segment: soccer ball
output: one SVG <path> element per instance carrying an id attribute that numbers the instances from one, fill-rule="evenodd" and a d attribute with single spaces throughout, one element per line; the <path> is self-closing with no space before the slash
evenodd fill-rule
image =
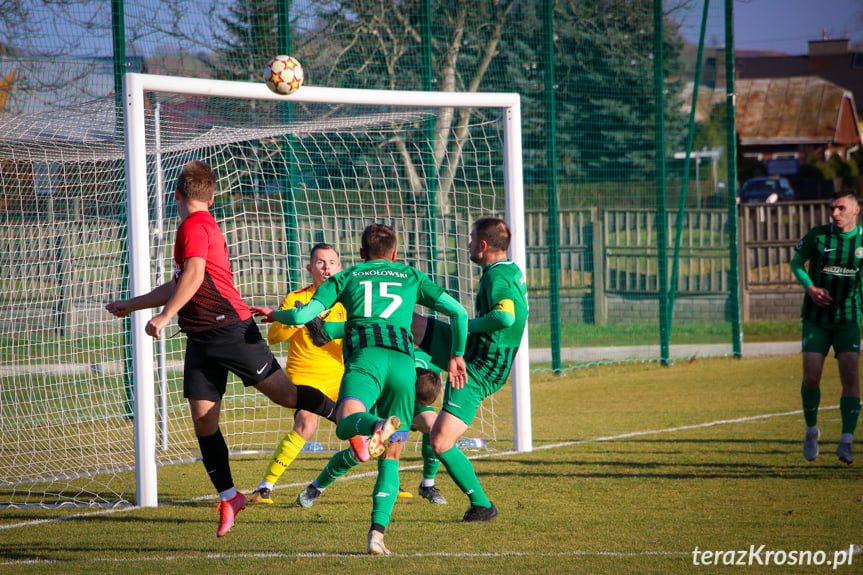
<path id="1" fill-rule="evenodd" d="M 275 93 L 282 95 L 288 95 L 293 93 L 300 88 L 303 82 L 304 74 L 301 64 L 294 57 L 283 55 L 278 55 L 271 59 L 267 64 L 265 68 L 264 75 L 265 82 L 268 88 Z"/>

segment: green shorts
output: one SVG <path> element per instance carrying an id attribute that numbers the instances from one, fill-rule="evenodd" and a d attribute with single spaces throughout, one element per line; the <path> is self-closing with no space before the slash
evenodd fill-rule
<path id="1" fill-rule="evenodd" d="M 379 347 L 365 347 L 355 352 L 345 361 L 345 370 L 339 394 L 339 401 L 350 398 L 361 401 L 369 412 L 373 412 L 383 418 L 391 416 L 398 416 L 403 424 L 400 429 L 408 430 L 411 422 L 414 410 L 416 375 L 413 357 L 400 351 Z"/>
<path id="2" fill-rule="evenodd" d="M 804 319 L 802 323 L 802 351 L 818 353 L 826 356 L 832 345 L 835 354 L 846 352 L 860 353 L 861 330 L 859 325 L 850 323 L 840 324 L 829 324 L 812 322 Z"/>
<path id="3" fill-rule="evenodd" d="M 490 384 L 480 376 L 472 364 L 471 357 L 465 356 L 468 380 L 462 389 L 454 389 L 448 384 L 444 384 L 444 395 L 442 409 L 457 417 L 467 425 L 471 425 L 482 400 L 499 390 L 505 382 Z M 428 323 L 423 340 L 417 347 L 431 356 L 432 363 L 443 370 L 447 370 L 451 349 L 451 328 L 448 324 L 439 320 L 428 318 Z"/>

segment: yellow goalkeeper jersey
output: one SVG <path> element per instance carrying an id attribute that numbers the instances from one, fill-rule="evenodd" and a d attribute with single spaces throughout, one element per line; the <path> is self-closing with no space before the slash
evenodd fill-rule
<path id="1" fill-rule="evenodd" d="M 270 345 L 289 341 L 288 361 L 285 370 L 295 383 L 317 387 L 325 383 L 339 383 L 344 371 L 341 339 L 334 340 L 322 347 L 315 346 L 305 328 L 285 325 L 279 322 L 273 322 L 269 328 L 267 338 Z M 290 293 L 281 301 L 280 309 L 292 309 L 296 307 L 296 301 L 306 305 L 315 293 L 315 287 L 311 286 Z M 346 312 L 341 303 L 336 303 L 325 317 L 325 321 L 346 322 Z"/>

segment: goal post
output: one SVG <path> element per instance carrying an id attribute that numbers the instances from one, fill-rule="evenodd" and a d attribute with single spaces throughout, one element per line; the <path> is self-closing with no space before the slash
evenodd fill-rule
<path id="1" fill-rule="evenodd" d="M 274 95 L 263 83 L 235 82 L 131 73 L 126 73 L 123 84 L 126 172 L 128 195 L 128 234 L 130 298 L 150 292 L 152 270 L 149 220 L 147 124 L 145 120 L 148 93 L 155 93 L 251 101 L 355 106 L 361 109 L 371 107 L 420 108 L 499 109 L 501 116 L 503 178 L 505 209 L 504 216 L 512 232 L 510 257 L 526 273 L 526 236 L 523 194 L 520 97 L 514 93 L 478 93 L 434 92 L 346 89 L 306 86 L 289 96 Z M 135 416 L 134 425 L 137 502 L 139 506 L 154 506 L 158 504 L 156 475 L 157 453 L 155 398 L 154 352 L 152 342 L 143 330 L 152 313 L 149 309 L 132 314 Z M 515 358 L 512 371 L 512 407 L 513 447 L 517 452 L 532 451 L 532 439 L 530 405 L 529 344 L 526 330 L 518 353 Z"/>

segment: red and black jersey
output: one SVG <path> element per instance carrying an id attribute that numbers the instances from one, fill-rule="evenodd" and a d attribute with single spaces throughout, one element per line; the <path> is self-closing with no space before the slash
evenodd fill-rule
<path id="1" fill-rule="evenodd" d="M 200 257 L 205 259 L 206 263 L 204 280 L 198 290 L 189 302 L 181 308 L 178 314 L 178 325 L 183 332 L 199 332 L 250 318 L 251 313 L 233 283 L 233 278 L 225 239 L 212 215 L 207 211 L 199 211 L 191 214 L 180 224 L 177 233 L 174 251 L 175 268 L 174 281 L 178 281 L 185 268 L 185 261 L 191 257 Z"/>

